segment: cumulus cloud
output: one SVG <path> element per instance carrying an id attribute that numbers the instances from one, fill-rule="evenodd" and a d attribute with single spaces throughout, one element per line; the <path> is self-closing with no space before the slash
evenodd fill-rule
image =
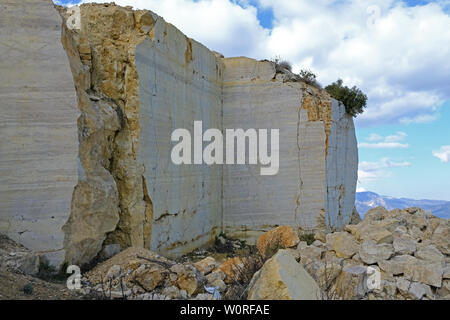
<path id="1" fill-rule="evenodd" d="M 399 122 L 403 124 L 408 124 L 406 125 L 413 124 L 418 124 L 429 123 L 439 119 L 439 116 L 435 114 L 421 114 L 416 116 L 410 117 L 406 117 L 400 118 Z"/>
<path id="2" fill-rule="evenodd" d="M 450 145 L 446 145 L 448 146 L 442 146 L 439 151 L 433 151 L 433 156 L 434 156 L 442 161 L 440 162 L 446 163 L 450 162 Z"/>
<path id="3" fill-rule="evenodd" d="M 372 133 L 367 140 L 370 141 L 379 141 L 383 140 L 383 137 L 381 135 L 374 133 Z"/>
<path id="4" fill-rule="evenodd" d="M 395 133 L 397 134 L 387 136 L 385 139 L 386 142 L 396 142 L 405 140 L 407 138 L 407 134 L 404 132 L 399 131 L 399 132 Z"/>
<path id="5" fill-rule="evenodd" d="M 394 142 L 381 142 L 379 143 L 361 143 L 357 146 L 360 148 L 380 149 L 391 149 L 408 148 L 409 146 L 409 144 L 405 144 Z"/>
<path id="6" fill-rule="evenodd" d="M 400 142 L 404 141 L 407 137 L 407 133 L 399 131 L 395 134 L 384 137 L 375 133 L 373 133 L 369 136 L 367 140 L 371 142 L 364 142 L 359 144 L 358 147 L 362 148 L 379 149 L 388 148 L 386 149 L 408 148 L 409 144 Z"/>
<path id="7" fill-rule="evenodd" d="M 179 28 L 189 36 L 201 42 L 213 50 L 221 52 L 226 56 L 246 55 L 258 59 L 280 56 L 292 62 L 294 71 L 298 71 L 302 68 L 308 68 L 317 73 L 319 82 L 325 85 L 341 77 L 348 86 L 358 85 L 369 97 L 367 112 L 358 117 L 357 124 L 363 126 L 389 122 L 394 123 L 421 123 L 435 120 L 432 116 L 443 102 L 450 98 L 450 65 L 447 60 L 450 55 L 450 21 L 448 0 L 440 0 L 410 7 L 402 0 L 349 0 L 343 1 L 275 0 L 115 0 L 117 4 L 151 9 Z M 260 8 L 273 11 L 273 30 L 262 28 L 257 13 Z"/>
<path id="8" fill-rule="evenodd" d="M 405 161 L 399 162 L 393 161 L 388 158 L 384 158 L 379 161 L 375 162 L 370 162 L 364 161 L 359 163 L 358 174 L 358 183 L 363 184 L 372 181 L 388 178 L 392 176 L 392 172 L 388 169 L 406 167 L 410 167 L 412 163 Z"/>
<path id="9" fill-rule="evenodd" d="M 295 62 L 296 69 L 306 65 L 318 73 L 319 81 L 325 84 L 341 77 L 347 85 L 358 85 L 369 95 L 369 108 L 358 120 L 359 125 L 367 125 L 382 122 L 395 122 L 417 112 L 430 113 L 446 99 L 450 96 L 450 68 L 447 62 L 450 54 L 450 17 L 444 10 L 445 3 L 439 2 L 409 8 L 403 1 L 385 0 L 376 2 L 378 10 L 373 11 L 367 10 L 375 2 L 362 0 L 336 1 L 318 1 L 260 0 L 264 5 L 272 7 L 277 20 L 269 41 L 269 51 L 276 52 Z"/>
<path id="10" fill-rule="evenodd" d="M 359 171 L 358 169 L 358 186 L 377 180 L 390 178 L 392 176 L 392 172 L 388 171 L 381 171 L 381 170 L 376 172 L 366 171 L 360 169 Z"/>
<path id="11" fill-rule="evenodd" d="M 181 30 L 184 34 L 204 44 L 212 50 L 217 51 L 227 56 L 238 56 L 242 55 L 254 57 L 259 55 L 261 48 L 265 42 L 269 35 L 269 30 L 262 27 L 257 17 L 257 7 L 242 2 L 238 2 L 225 0 L 154 0 L 115 0 L 115 3 L 122 6 L 131 6 L 137 9 L 148 9 L 163 17 L 167 22 L 171 23 Z M 109 2 L 111 1 L 91 0 L 83 0 L 82 3 L 103 2 Z"/>
<path id="12" fill-rule="evenodd" d="M 400 162 L 391 161 L 389 158 L 384 158 L 377 162 L 368 162 L 364 161 L 359 164 L 359 169 L 368 172 L 372 172 L 390 168 L 407 167 L 411 166 L 411 163 L 406 161 Z"/>

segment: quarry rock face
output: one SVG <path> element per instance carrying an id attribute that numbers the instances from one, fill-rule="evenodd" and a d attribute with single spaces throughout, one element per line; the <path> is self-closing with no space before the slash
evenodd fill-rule
<path id="1" fill-rule="evenodd" d="M 222 130 L 221 70 L 223 66 L 214 54 L 201 44 L 188 38 L 173 26 L 166 23 L 161 17 L 155 17 L 155 23 L 152 31 L 152 38 L 148 37 L 136 47 L 136 66 L 139 77 L 139 123 L 140 127 L 139 148 L 137 155 L 137 162 L 142 165 L 144 182 L 153 205 L 153 221 L 150 245 L 150 249 L 172 256 L 184 253 L 211 241 L 219 233 L 222 220 L 222 165 L 177 165 L 171 162 L 171 150 L 174 144 L 170 140 L 172 132 L 181 127 L 192 131 L 194 121 L 202 121 L 203 129 L 214 128 Z"/>
<path id="2" fill-rule="evenodd" d="M 0 232 L 30 249 L 43 253 L 51 262 L 64 260 L 64 233 L 61 229 L 70 216 L 72 197 L 79 178 L 79 163 L 78 158 L 79 148 L 77 120 L 80 115 L 73 78 L 65 51 L 61 42 L 62 19 L 50 1 L 27 0 L 2 2 L 0 13 L 0 71 L 0 98 L 2 102 L 0 122 L 0 134 L 3 138 L 0 147 Z"/>
<path id="3" fill-rule="evenodd" d="M 193 40 L 152 12 L 143 10 L 136 11 L 111 4 L 88 4 L 70 8 L 54 7 L 49 0 L 22 1 L 14 0 L 8 2 L 0 14 L 0 44 L 2 80 L 0 90 L 3 103 L 0 132 L 4 138 L 0 144 L 0 231 L 16 241 L 46 256 L 52 265 L 88 263 L 108 247 L 144 247 L 167 256 L 175 257 L 212 242 L 220 232 L 254 241 L 264 232 L 281 224 L 304 230 L 340 231 L 350 222 L 354 206 L 358 162 L 357 147 L 352 117 L 345 113 L 345 107 L 322 90 L 289 78 L 269 61 L 257 61 L 246 57 L 225 58 Z M 279 172 L 272 176 L 260 176 L 260 165 L 174 165 L 170 157 L 172 147 L 171 134 L 177 128 L 192 130 L 194 121 L 202 121 L 203 128 L 280 129 Z M 383 234 L 369 237 L 377 243 L 382 242 Z M 436 240 L 445 239 L 445 234 L 436 232 Z"/>
<path id="4" fill-rule="evenodd" d="M 119 244 L 122 249 L 131 246 L 142 247 L 149 246 L 152 217 L 152 204 L 143 183 L 143 175 L 144 167 L 136 161 L 140 128 L 139 124 L 138 77 L 135 66 L 134 50 L 137 44 L 143 40 L 146 35 L 136 25 L 135 19 L 143 15 L 126 9 L 119 7 L 106 5 L 104 6 L 82 6 L 76 13 L 79 19 L 79 29 L 70 29 L 66 23 L 63 29 L 62 40 L 68 56 L 78 94 L 78 107 L 82 113 L 78 121 L 80 146 L 79 153 L 82 174 L 73 195 L 71 215 L 64 227 L 65 236 L 66 260 L 82 264 L 91 261 L 105 245 Z M 71 18 L 70 13 L 61 8 L 61 13 L 68 22 Z"/>
<path id="5" fill-rule="evenodd" d="M 243 57 L 222 59 L 224 65 L 223 100 L 223 128 L 280 128 L 280 170 L 276 176 L 259 176 L 259 166 L 244 165 L 236 166 L 224 166 L 223 185 L 223 213 L 224 227 L 227 234 L 256 240 L 262 230 L 267 230 L 278 225 L 289 225 L 307 230 L 325 229 L 332 230 L 339 230 L 349 223 L 353 209 L 355 184 L 357 177 L 358 154 L 353 121 L 351 117 L 345 113 L 345 108 L 326 93 L 304 83 L 287 81 L 285 75 L 277 73 L 274 64 L 268 61 L 257 61 Z"/>

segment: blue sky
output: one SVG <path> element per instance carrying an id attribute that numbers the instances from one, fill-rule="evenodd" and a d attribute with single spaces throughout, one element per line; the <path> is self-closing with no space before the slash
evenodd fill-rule
<path id="1" fill-rule="evenodd" d="M 305 67 L 316 73 L 321 84 L 326 85 L 341 77 L 346 85 L 360 87 L 369 97 L 367 111 L 355 121 L 359 147 L 360 164 L 358 189 L 372 191 L 389 196 L 450 200 L 450 0 L 427 1 L 423 0 L 324 0 L 318 1 L 298 0 L 115 0 L 117 4 L 153 10 L 191 37 L 226 56 L 247 56 L 259 59 L 280 57 L 290 61 L 295 72 Z M 80 3 L 75 1 L 63 0 L 59 3 Z M 91 0 L 81 2 L 96 2 Z"/>
<path id="2" fill-rule="evenodd" d="M 377 192 L 384 195 L 399 197 L 406 197 L 422 199 L 437 199 L 450 200 L 449 194 L 450 186 L 450 163 L 445 163 L 433 155 L 433 151 L 439 151 L 442 145 L 450 145 L 450 103 L 446 102 L 439 112 L 438 120 L 427 123 L 395 124 L 381 124 L 371 127 L 357 126 L 357 137 L 360 144 L 366 143 L 373 144 L 385 141 L 385 137 L 392 135 L 398 137 L 398 143 L 409 147 L 393 148 L 359 148 L 360 164 L 360 188 Z M 361 177 L 361 171 L 366 171 L 367 177 Z M 364 167 L 364 162 L 370 163 Z M 387 157 L 388 161 L 382 161 Z M 398 134 L 399 132 L 407 135 Z"/>

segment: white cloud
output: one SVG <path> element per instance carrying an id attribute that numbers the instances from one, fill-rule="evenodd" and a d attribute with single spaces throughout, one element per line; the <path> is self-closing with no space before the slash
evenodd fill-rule
<path id="1" fill-rule="evenodd" d="M 411 166 L 411 163 L 406 161 L 402 162 L 398 162 L 392 161 L 388 158 L 384 158 L 377 162 L 370 162 L 364 161 L 359 164 L 359 169 L 364 171 L 367 172 L 371 172 L 378 171 L 384 169 L 402 167 L 407 167 Z"/>
<path id="2" fill-rule="evenodd" d="M 419 115 L 411 117 L 406 117 L 400 118 L 399 122 L 403 124 L 418 124 L 429 123 L 439 119 L 439 116 L 435 114 L 423 114 Z"/>
<path id="3" fill-rule="evenodd" d="M 367 140 L 371 143 L 364 142 L 359 144 L 358 147 L 362 148 L 379 149 L 387 148 L 385 149 L 408 148 L 410 144 L 404 143 L 399 143 L 407 139 L 407 133 L 399 131 L 395 134 L 384 137 L 375 133 L 372 133 Z"/>
<path id="4" fill-rule="evenodd" d="M 208 47 L 212 50 L 217 51 L 227 56 L 234 56 L 239 55 L 254 56 L 258 55 L 269 34 L 269 30 L 262 27 L 258 20 L 256 7 L 249 5 L 245 5 L 225 0 L 200 0 L 196 1 L 190 0 L 115 0 L 115 3 L 122 6 L 132 6 L 136 9 L 148 9 L 153 11 L 178 28 L 186 35 L 200 42 Z M 111 2 L 109 1 L 83 0 L 82 3 L 101 2 Z"/>
<path id="5" fill-rule="evenodd" d="M 439 151 L 433 151 L 433 156 L 434 156 L 442 161 L 441 162 L 445 163 L 450 162 L 450 145 L 446 145 L 448 146 L 442 146 Z"/>
<path id="6" fill-rule="evenodd" d="M 381 179 L 385 179 L 392 176 L 392 172 L 387 169 L 406 167 L 410 167 L 411 163 L 406 161 L 400 162 L 391 161 L 389 158 L 384 158 L 377 162 L 370 162 L 364 161 L 359 163 L 358 174 L 358 180 L 359 184 L 363 184 L 369 182 Z"/>
<path id="7" fill-rule="evenodd" d="M 397 134 L 387 136 L 385 139 L 386 142 L 396 142 L 403 141 L 407 138 L 407 134 L 404 132 L 399 131 L 399 132 L 395 133 Z"/>
<path id="8" fill-rule="evenodd" d="M 370 141 L 374 142 L 375 141 L 379 141 L 383 140 L 383 137 L 381 135 L 374 133 L 372 133 L 367 140 Z"/>
<path id="9" fill-rule="evenodd" d="M 295 71 L 306 67 L 317 73 L 319 82 L 326 85 L 339 78 L 343 79 L 346 85 L 356 85 L 365 91 L 369 98 L 367 111 L 357 118 L 358 125 L 369 125 L 388 122 L 414 123 L 434 120 L 429 115 L 434 113 L 442 103 L 450 98 L 450 65 L 447 60 L 450 55 L 450 19 L 447 0 L 409 7 L 401 0 L 351 0 L 343 1 L 327 0 L 321 1 L 299 0 L 255 0 L 259 5 L 274 12 L 273 31 L 263 28 L 257 18 L 257 8 L 244 0 L 115 0 L 117 4 L 151 9 L 172 23 L 189 36 L 201 42 L 213 50 L 221 52 L 226 56 L 246 55 L 257 59 L 270 58 L 278 55 L 292 62 Z M 375 3 L 380 8 L 380 16 L 366 10 Z"/>
<path id="10" fill-rule="evenodd" d="M 402 1 L 388 0 L 375 1 L 369 0 L 329 1 L 287 0 L 261 0 L 261 4 L 273 8 L 276 19 L 274 30 L 270 36 L 268 47 L 269 55 L 278 54 L 294 62 L 295 69 L 305 66 L 317 72 L 319 81 L 325 85 L 341 77 L 347 85 L 357 85 L 367 93 L 369 98 L 369 106 L 364 114 L 358 118 L 358 124 L 367 125 L 382 122 L 395 122 L 412 114 L 434 111 L 442 102 L 450 97 L 450 66 L 447 61 L 450 54 L 450 16 L 443 10 L 444 2 L 432 3 L 423 6 L 407 7 Z M 377 17 L 367 13 L 367 8 L 375 3 L 379 6 L 381 15 Z M 371 28 L 367 27 L 368 19 L 374 18 L 375 23 Z"/>
<path id="11" fill-rule="evenodd" d="M 358 170 L 358 185 L 360 185 L 377 180 L 389 178 L 392 176 L 392 173 L 387 171 L 369 172 L 371 171 Z"/>
<path id="12" fill-rule="evenodd" d="M 358 187 L 356 190 L 356 192 L 366 192 L 367 190 L 366 189 L 362 187 Z"/>
<path id="13" fill-rule="evenodd" d="M 409 146 L 409 144 L 405 144 L 394 142 L 380 142 L 378 143 L 361 143 L 357 146 L 360 148 L 380 149 L 389 149 L 408 148 Z"/>

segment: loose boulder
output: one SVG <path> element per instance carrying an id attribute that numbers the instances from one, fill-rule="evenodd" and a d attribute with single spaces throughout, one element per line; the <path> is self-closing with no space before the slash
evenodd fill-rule
<path id="1" fill-rule="evenodd" d="M 289 248 L 297 246 L 300 241 L 298 236 L 292 227 L 288 226 L 281 226 L 267 232 L 260 236 L 257 242 L 257 247 L 259 251 L 263 258 L 268 258 L 274 254 L 278 249 L 282 249 Z"/>
<path id="2" fill-rule="evenodd" d="M 248 299 L 251 300 L 318 300 L 321 296 L 320 289 L 315 281 L 300 264 L 296 262 L 292 255 L 285 250 L 279 250 L 276 254 L 265 263 L 260 271 L 255 274 L 249 286 Z"/>
<path id="3" fill-rule="evenodd" d="M 351 258 L 359 249 L 359 244 L 354 238 L 354 237 L 347 232 L 336 232 L 327 235 L 326 240 L 327 246 L 332 250 L 336 252 L 337 257 L 346 258 Z"/>
<path id="4" fill-rule="evenodd" d="M 369 241 L 364 241 L 360 247 L 359 254 L 361 260 L 368 265 L 373 264 L 377 262 L 389 259 L 394 253 L 393 245 L 387 244 L 377 244 L 372 240 L 367 240 Z"/>

